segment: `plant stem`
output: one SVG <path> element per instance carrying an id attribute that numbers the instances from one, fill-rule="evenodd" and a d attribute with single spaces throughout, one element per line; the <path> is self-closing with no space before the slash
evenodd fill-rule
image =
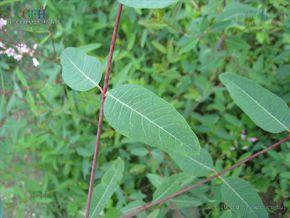
<path id="1" fill-rule="evenodd" d="M 285 142 L 290 140 L 290 134 L 289 136 L 266 148 L 249 156 L 246 158 L 236 163 L 228 168 L 209 177 L 191 186 L 186 187 L 176 192 L 161 199 L 154 201 L 148 203 L 142 206 L 136 208 L 130 212 L 121 217 L 125 218 L 129 218 L 134 216 L 139 213 L 152 207 L 163 203 L 169 200 L 181 195 L 189 191 L 201 186 L 206 183 L 207 183 L 216 178 L 236 168 L 245 163 L 250 161 L 258 156 L 259 156 L 277 147 L 281 144 Z"/>
<path id="2" fill-rule="evenodd" d="M 106 97 L 106 93 L 108 89 L 109 78 L 110 76 L 110 72 L 113 56 L 115 45 L 116 42 L 118 29 L 120 21 L 120 18 L 122 10 L 122 6 L 123 5 L 119 4 L 117 11 L 114 28 L 111 41 L 110 47 L 107 64 L 105 74 L 104 82 L 101 101 L 101 106 L 99 112 L 98 127 L 96 136 L 96 140 L 94 152 L 93 160 L 91 168 L 90 180 L 86 206 L 85 213 L 85 218 L 89 218 L 89 214 L 93 189 L 95 174 L 97 159 L 99 151 L 100 138 L 102 130 L 102 127 L 104 115 L 104 104 Z"/>

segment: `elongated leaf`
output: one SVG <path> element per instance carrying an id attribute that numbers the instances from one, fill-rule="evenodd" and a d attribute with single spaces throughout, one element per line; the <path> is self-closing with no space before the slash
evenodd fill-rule
<path id="1" fill-rule="evenodd" d="M 121 209 L 121 213 L 124 214 L 125 214 L 132 210 L 136 209 L 136 208 L 145 204 L 146 203 L 140 200 L 135 200 L 137 201 L 133 201 L 129 203 L 124 207 Z"/>
<path id="2" fill-rule="evenodd" d="M 145 8 L 152 9 L 163 8 L 175 3 L 179 1 L 177 0 L 118 0 L 120 3 L 129 7 L 138 8 Z"/>
<path id="3" fill-rule="evenodd" d="M 290 111 L 286 103 L 279 97 L 252 81 L 244 77 L 229 73 L 225 73 L 220 76 L 220 79 L 227 88 L 235 102 L 256 124 L 260 127 L 266 131 L 274 133 L 278 133 L 284 131 L 289 131 L 290 127 Z"/>
<path id="4" fill-rule="evenodd" d="M 199 199 L 194 197 L 184 196 L 179 196 L 181 197 L 174 198 L 170 201 L 178 208 L 183 208 L 195 206 L 199 206 L 203 204 L 205 202 Z"/>
<path id="5" fill-rule="evenodd" d="M 182 155 L 175 153 L 171 155 L 172 158 L 183 171 L 191 175 L 198 176 L 205 176 L 213 172 L 213 161 L 210 155 L 205 149 L 201 149 L 199 155 L 191 154 L 187 153 L 189 154 Z"/>
<path id="6" fill-rule="evenodd" d="M 77 48 L 79 49 L 85 52 L 85 53 L 90 52 L 101 47 L 103 45 L 99 43 L 93 43 L 91 44 L 90 44 L 83 46 Z"/>
<path id="7" fill-rule="evenodd" d="M 62 71 L 62 76 L 65 83 L 73 89 L 80 91 L 86 91 L 96 87 L 101 79 L 102 64 L 98 60 L 97 58 L 89 56 L 81 49 L 69 47 L 65 49 L 62 53 L 61 57 Z"/>
<path id="8" fill-rule="evenodd" d="M 172 154 L 177 152 L 184 153 L 198 153 L 200 149 L 199 142 L 196 136 L 191 129 L 182 116 L 168 103 L 150 91 L 142 87 L 135 85 L 124 85 L 108 91 L 104 109 L 105 117 L 111 126 L 115 128 L 117 131 L 130 138 L 159 148 Z"/>
<path id="9" fill-rule="evenodd" d="M 222 201 L 229 206 L 234 213 L 243 217 L 252 218 L 252 217 L 261 218 L 268 217 L 268 214 L 259 196 L 253 187 L 246 181 L 242 179 L 236 178 L 229 178 L 227 179 L 223 179 L 223 183 L 221 187 Z"/>
<path id="10" fill-rule="evenodd" d="M 260 13 L 259 9 L 256 8 L 246 4 L 244 4 L 237 2 L 232 2 L 226 6 L 221 14 L 216 17 L 218 18 L 216 18 L 218 21 L 223 20 L 233 20 L 238 18 L 243 19 L 243 18 L 252 17 L 259 14 Z"/>
<path id="11" fill-rule="evenodd" d="M 111 166 L 102 178 L 101 183 L 94 188 L 94 190 L 92 198 L 92 206 L 90 210 L 90 217 L 95 218 L 95 217 L 99 217 L 99 213 L 103 210 L 107 203 L 118 187 L 118 183 L 122 180 L 122 176 L 124 169 L 124 163 L 120 158 L 113 162 Z"/>
<path id="12" fill-rule="evenodd" d="M 148 174 L 147 177 L 152 185 L 156 188 L 157 188 L 163 183 L 165 178 L 162 177 L 156 174 Z"/>
<path id="13" fill-rule="evenodd" d="M 164 180 L 161 185 L 157 188 L 153 195 L 153 200 L 157 200 L 165 197 L 179 190 L 186 185 L 187 185 L 195 178 L 184 173 L 178 173 L 180 174 L 173 175 L 167 178 L 164 178 Z"/>

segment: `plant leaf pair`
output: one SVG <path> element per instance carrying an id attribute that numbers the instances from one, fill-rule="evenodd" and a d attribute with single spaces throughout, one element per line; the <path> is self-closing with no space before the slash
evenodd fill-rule
<path id="1" fill-rule="evenodd" d="M 126 136 L 135 140 L 155 146 L 164 151 L 168 152 L 183 171 L 199 176 L 204 176 L 209 174 L 213 169 L 213 163 L 211 158 L 207 151 L 202 149 L 199 155 L 197 155 L 200 149 L 199 143 L 197 138 L 182 116 L 168 103 L 148 90 L 144 88 L 134 85 L 124 85 L 111 90 L 107 93 L 107 97 L 104 108 L 107 121 L 119 132 Z M 232 74 L 222 74 L 221 80 L 229 90 L 231 95 L 235 101 L 259 126 L 268 131 L 273 132 L 280 132 L 285 130 L 289 130 L 289 109 L 285 103 L 278 97 L 248 79 Z M 100 80 L 101 64 L 93 64 L 97 59 L 88 56 L 82 51 L 72 48 L 68 48 L 62 53 L 63 77 L 66 83 L 74 89 L 84 91 L 92 88 L 96 86 Z M 249 184 L 245 185 L 246 189 L 251 190 L 252 197 L 248 198 L 243 192 L 243 185 L 247 183 L 242 180 L 234 180 L 230 179 L 223 182 L 222 189 L 223 201 L 232 208 L 235 213 L 242 215 L 246 214 L 250 216 L 262 215 L 260 217 L 265 217 L 267 213 L 263 207 L 259 212 L 249 206 L 253 202 L 261 207 L 259 197 L 252 188 L 250 189 Z M 91 212 L 92 217 L 99 214 L 116 189 L 120 176 L 119 172 L 123 171 L 123 166 L 119 163 L 106 173 L 103 178 L 101 184 L 95 187 L 94 196 L 94 206 Z M 235 210 L 235 206 L 231 202 L 237 202 L 243 206 L 241 211 Z M 267 100 L 267 99 L 274 103 L 275 108 Z M 83 62 L 78 61 L 83 57 Z"/>
<path id="2" fill-rule="evenodd" d="M 135 85 L 124 85 L 108 91 L 104 108 L 105 117 L 111 126 L 124 135 L 133 139 L 159 148 L 173 155 L 176 153 L 182 156 L 182 154 L 195 155 L 199 153 L 200 147 L 198 139 L 182 116 L 168 103 L 150 91 L 142 87 Z M 62 69 L 62 75 L 65 83 L 75 90 L 84 91 L 88 90 L 97 86 L 101 78 L 101 74 L 102 66 L 96 58 L 86 55 L 84 50 L 79 48 L 68 48 L 63 51 L 61 57 Z"/>

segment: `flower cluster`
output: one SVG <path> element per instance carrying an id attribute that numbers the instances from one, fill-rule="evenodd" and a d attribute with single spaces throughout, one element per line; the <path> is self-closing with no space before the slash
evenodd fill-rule
<path id="1" fill-rule="evenodd" d="M 0 41 L 0 55 L 6 55 L 13 58 L 17 61 L 20 61 L 23 57 L 24 55 L 29 56 L 32 58 L 32 62 L 35 67 L 39 66 L 39 62 L 38 61 L 34 56 L 35 51 L 37 48 L 37 44 L 34 44 L 32 49 L 27 46 L 26 44 L 22 43 L 21 43 L 14 45 L 14 47 L 15 48 L 6 46 L 3 42 Z M 3 28 L 7 23 L 6 19 L 0 18 L 0 30 L 4 29 Z"/>

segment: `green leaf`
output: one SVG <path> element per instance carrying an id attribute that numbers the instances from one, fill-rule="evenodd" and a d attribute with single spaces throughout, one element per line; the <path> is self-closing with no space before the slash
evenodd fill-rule
<path id="1" fill-rule="evenodd" d="M 90 44 L 83 46 L 77 48 L 87 53 L 88 52 L 90 52 L 101 47 L 103 45 L 99 43 L 94 43 Z"/>
<path id="2" fill-rule="evenodd" d="M 201 200 L 194 197 L 184 196 L 179 196 L 181 197 L 174 198 L 170 201 L 178 208 L 184 208 L 188 207 L 199 206 L 203 204 L 204 202 Z"/>
<path id="3" fill-rule="evenodd" d="M 86 91 L 91 89 L 97 86 L 101 78 L 102 65 L 98 59 L 94 57 L 86 55 L 86 54 L 82 49 L 69 47 L 65 49 L 62 53 L 61 58 L 62 72 L 62 76 L 66 84 L 73 89 L 80 91 Z"/>
<path id="4" fill-rule="evenodd" d="M 244 77 L 229 73 L 225 73 L 220 76 L 221 82 L 226 86 L 236 104 L 260 127 L 266 131 L 274 133 L 278 133 L 286 130 L 289 131 L 290 125 L 290 111 L 286 103 L 282 99 L 271 92 L 252 81 Z"/>
<path id="5" fill-rule="evenodd" d="M 157 200 L 165 197 L 171 194 L 176 192 L 186 185 L 187 185 L 195 178 L 184 173 L 180 173 L 171 176 L 167 178 L 164 178 L 164 180 L 161 185 L 157 188 L 153 195 L 153 200 Z"/>
<path id="6" fill-rule="evenodd" d="M 125 214 L 134 209 L 140 206 L 144 205 L 145 202 L 144 202 L 140 200 L 136 200 L 136 201 L 129 202 L 126 206 L 121 209 L 121 213 L 124 214 Z"/>
<path id="7" fill-rule="evenodd" d="M 95 217 L 99 217 L 99 213 L 103 210 L 109 200 L 116 190 L 118 189 L 119 185 L 118 185 L 122 179 L 122 177 L 124 169 L 124 163 L 119 157 L 117 160 L 113 162 L 109 169 L 106 172 L 102 178 L 101 183 L 94 188 L 94 190 L 92 198 L 92 206 L 90 210 L 90 217 L 94 218 Z"/>
<path id="8" fill-rule="evenodd" d="M 164 178 L 156 174 L 148 174 L 147 177 L 152 185 L 156 188 L 157 188 L 164 182 Z"/>
<path id="9" fill-rule="evenodd" d="M 124 85 L 108 91 L 104 109 L 105 116 L 110 125 L 117 131 L 130 138 L 150 145 L 155 146 L 162 150 L 172 154 L 177 152 L 184 153 L 199 153 L 200 147 L 198 139 L 182 116 L 168 103 L 150 91 L 142 87 L 135 85 Z"/>
<path id="10" fill-rule="evenodd" d="M 225 204 L 229 206 L 234 213 L 243 217 L 252 218 L 252 217 L 261 218 L 268 217 L 268 214 L 259 196 L 253 187 L 246 181 L 242 179 L 236 178 L 228 178 L 227 180 L 223 179 L 223 183 L 221 189 L 222 200 Z"/>
<path id="11" fill-rule="evenodd" d="M 210 155 L 205 149 L 201 149 L 199 155 L 189 154 L 181 155 L 178 153 L 173 153 L 171 156 L 172 158 L 182 170 L 188 174 L 196 176 L 205 176 L 213 172 L 213 161 Z"/>
<path id="12" fill-rule="evenodd" d="M 35 103 L 35 99 L 34 99 L 33 95 L 29 89 L 27 89 L 26 96 L 27 103 L 28 103 L 33 113 L 36 115 L 38 114 L 37 111 L 37 107 Z M 19 68 L 16 68 L 15 73 L 17 77 L 20 81 L 23 86 L 25 87 L 29 87 L 29 85 L 25 75 Z"/>
<path id="13" fill-rule="evenodd" d="M 120 3 L 129 7 L 138 8 L 143 8 L 152 9 L 163 8 L 175 3 L 179 1 L 180 0 L 118 0 Z"/>
<path id="14" fill-rule="evenodd" d="M 238 2 L 234 2 L 229 4 L 228 4 L 220 15 L 218 15 L 216 19 L 219 21 L 222 20 L 233 20 L 239 18 L 244 19 L 242 18 L 253 17 L 261 12 L 258 9 L 249 5 L 240 3 Z"/>

